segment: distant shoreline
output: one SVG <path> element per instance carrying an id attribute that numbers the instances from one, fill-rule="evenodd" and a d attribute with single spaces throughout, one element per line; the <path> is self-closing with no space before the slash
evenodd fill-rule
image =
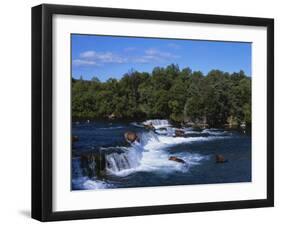
<path id="1" fill-rule="evenodd" d="M 117 123 L 121 122 L 122 123 L 135 123 L 133 122 L 140 123 L 140 124 L 148 120 L 167 120 L 171 123 L 173 127 L 178 128 L 196 128 L 200 129 L 201 126 L 199 125 L 201 124 L 196 124 L 193 126 L 188 125 L 184 123 L 179 122 L 175 122 L 171 120 L 163 118 L 152 119 L 152 118 L 132 119 L 116 119 L 98 118 L 100 119 L 94 118 L 88 118 L 82 117 L 80 118 L 76 117 L 72 119 L 72 124 L 88 123 L 99 122 Z M 244 131 L 251 132 L 251 123 L 250 125 L 246 125 L 245 128 L 240 128 L 242 127 L 238 125 L 234 126 L 230 126 L 228 125 L 209 127 L 208 125 L 206 128 L 228 129 L 231 130 L 239 130 Z M 205 129 L 203 128 L 201 128 L 201 129 Z"/>

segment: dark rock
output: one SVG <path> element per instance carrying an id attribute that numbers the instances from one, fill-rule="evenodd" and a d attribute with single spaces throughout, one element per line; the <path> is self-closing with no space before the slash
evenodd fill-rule
<path id="1" fill-rule="evenodd" d="M 72 137 L 72 143 L 79 141 L 79 137 L 74 135 Z"/>
<path id="2" fill-rule="evenodd" d="M 184 130 L 178 129 L 176 129 L 175 132 L 175 137 L 185 137 L 185 133 Z"/>
<path id="3" fill-rule="evenodd" d="M 124 135 L 125 138 L 127 142 L 132 143 L 137 140 L 138 141 L 139 140 L 137 134 L 134 132 L 128 131 L 130 132 L 126 132 Z"/>
<path id="4" fill-rule="evenodd" d="M 216 156 L 216 163 L 224 163 L 228 161 L 223 157 L 225 156 L 219 154 L 217 155 Z"/>
<path id="5" fill-rule="evenodd" d="M 171 156 L 170 158 L 169 156 L 169 160 L 174 161 L 180 163 L 185 164 L 187 163 L 183 160 L 175 156 Z"/>

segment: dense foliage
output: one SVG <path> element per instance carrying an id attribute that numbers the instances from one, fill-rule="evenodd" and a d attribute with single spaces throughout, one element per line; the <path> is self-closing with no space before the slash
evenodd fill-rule
<path id="1" fill-rule="evenodd" d="M 218 70 L 212 70 L 205 76 L 199 71 L 192 71 L 188 67 L 181 70 L 177 65 L 171 64 L 165 68 L 155 67 L 151 74 L 143 72 L 133 71 L 128 72 L 119 80 L 112 78 L 104 82 L 100 82 L 98 78 L 94 77 L 91 81 L 85 80 L 82 77 L 78 80 L 72 79 L 72 114 L 74 118 L 91 118 L 100 119 L 109 117 L 123 119 L 141 119 L 164 118 L 179 122 L 207 123 L 211 126 L 221 126 L 225 124 L 230 124 L 251 123 L 251 78 L 246 76 L 243 71 L 231 74 Z"/>

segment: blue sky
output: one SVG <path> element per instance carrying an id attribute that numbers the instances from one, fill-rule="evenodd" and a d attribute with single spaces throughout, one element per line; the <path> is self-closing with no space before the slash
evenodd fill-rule
<path id="1" fill-rule="evenodd" d="M 85 79 L 90 79 L 94 76 L 99 78 L 101 81 L 105 81 L 111 77 L 119 79 L 127 72 L 132 69 L 142 72 L 151 72 L 153 68 L 157 66 L 164 67 L 172 63 L 179 65 L 180 69 L 189 67 L 194 71 L 199 70 L 206 74 L 213 69 L 218 69 L 227 72 L 238 72 L 242 70 L 249 76 L 251 76 L 251 43 L 229 42 L 190 40 L 164 39 L 150 38 L 139 38 L 108 36 L 86 35 L 80 35 L 72 34 L 72 76 L 78 79 L 81 75 Z"/>

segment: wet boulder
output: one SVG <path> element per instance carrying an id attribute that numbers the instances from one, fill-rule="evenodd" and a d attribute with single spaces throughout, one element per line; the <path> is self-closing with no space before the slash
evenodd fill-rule
<path id="1" fill-rule="evenodd" d="M 187 163 L 183 160 L 175 156 L 171 156 L 170 155 L 169 160 L 184 164 L 185 164 Z"/>
<path id="2" fill-rule="evenodd" d="M 176 129 L 175 132 L 175 137 L 185 137 L 185 131 L 181 129 Z"/>
<path id="3" fill-rule="evenodd" d="M 215 157 L 216 159 L 216 163 L 223 163 L 227 162 L 227 161 L 223 155 L 219 154 L 218 153 Z"/>
<path id="4" fill-rule="evenodd" d="M 139 141 L 139 139 L 136 133 L 131 131 L 127 132 L 124 134 L 124 136 L 127 142 L 132 143 L 136 141 Z"/>

